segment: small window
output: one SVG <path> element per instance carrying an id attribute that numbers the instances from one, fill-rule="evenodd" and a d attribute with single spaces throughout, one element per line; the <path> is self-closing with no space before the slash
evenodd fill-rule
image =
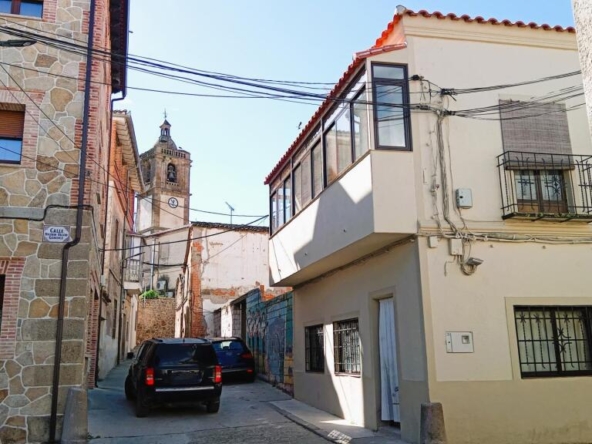
<path id="1" fill-rule="evenodd" d="M 411 150 L 410 136 L 409 93 L 406 66 L 395 65 L 373 64 L 373 76 L 374 116 L 377 148 L 389 148 L 407 150 Z"/>
<path id="2" fill-rule="evenodd" d="M 307 372 L 324 372 L 324 338 L 323 325 L 317 325 L 305 328 L 305 363 Z"/>
<path id="3" fill-rule="evenodd" d="M 547 377 L 592 375 L 592 350 L 590 337 L 591 333 L 592 307 L 588 306 L 547 306 L 529 307 L 517 306 L 514 311 L 521 373 L 523 377 Z"/>
<path id="4" fill-rule="evenodd" d="M 335 373 L 356 374 L 360 374 L 361 368 L 360 345 L 358 319 L 350 319 L 333 323 L 334 354 L 335 364 Z"/>
<path id="5" fill-rule="evenodd" d="M 7 14 L 11 14 L 42 18 L 43 13 L 43 0 L 0 0 L 0 13 Z"/>
<path id="6" fill-rule="evenodd" d="M 0 163 L 21 164 L 24 121 L 24 112 L 20 111 L 10 111 L 0 110 Z"/>

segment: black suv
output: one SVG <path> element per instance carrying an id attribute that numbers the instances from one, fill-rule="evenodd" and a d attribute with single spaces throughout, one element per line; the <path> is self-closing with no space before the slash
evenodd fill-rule
<path id="1" fill-rule="evenodd" d="M 125 389 L 126 399 L 135 400 L 136 413 L 137 417 L 144 417 L 148 415 L 150 407 L 160 403 L 183 403 L 198 402 L 205 403 L 209 413 L 215 413 L 219 410 L 222 387 L 222 370 L 212 343 L 208 340 L 195 338 L 182 338 L 160 339 L 154 338 L 143 342 L 132 362 L 125 383 Z"/>

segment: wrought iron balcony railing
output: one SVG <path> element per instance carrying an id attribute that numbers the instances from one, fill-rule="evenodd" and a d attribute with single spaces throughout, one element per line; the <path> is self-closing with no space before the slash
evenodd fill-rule
<path id="1" fill-rule="evenodd" d="M 508 151 L 497 157 L 500 179 L 503 219 L 518 218 L 533 220 L 545 219 L 559 221 L 577 220 L 592 221 L 592 156 L 586 155 L 570 155 Z"/>

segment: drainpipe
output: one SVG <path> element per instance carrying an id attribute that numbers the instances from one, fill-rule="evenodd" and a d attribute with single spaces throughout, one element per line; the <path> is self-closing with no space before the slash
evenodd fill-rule
<path id="1" fill-rule="evenodd" d="M 87 49 L 85 81 L 85 92 L 82 137 L 80 155 L 80 165 L 78 183 L 78 192 L 76 226 L 74 239 L 66 244 L 62 252 L 61 272 L 57 323 L 53 375 L 51 410 L 49 429 L 49 443 L 56 443 L 57 412 L 61 363 L 61 354 L 63 337 L 64 315 L 69 253 L 70 249 L 78 244 L 81 238 L 83 218 L 83 211 L 86 176 L 87 147 L 89 126 L 90 98 L 94 43 L 94 36 L 96 0 L 90 0 L 89 23 L 89 29 Z"/>

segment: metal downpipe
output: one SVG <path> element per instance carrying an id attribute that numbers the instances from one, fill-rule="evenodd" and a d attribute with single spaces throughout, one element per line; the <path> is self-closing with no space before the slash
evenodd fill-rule
<path id="1" fill-rule="evenodd" d="M 85 188 L 88 134 L 89 129 L 90 97 L 93 59 L 96 0 L 90 0 L 89 21 L 89 29 L 87 49 L 85 81 L 85 91 L 83 121 L 78 187 L 76 227 L 74 239 L 66 244 L 62 252 L 62 257 L 59 298 L 54 361 L 51 409 L 49 439 L 50 443 L 56 443 L 57 409 L 58 403 L 61 362 L 61 355 L 63 336 L 65 301 L 68 268 L 69 250 L 78 244 L 81 238 L 83 218 L 84 193 Z"/>

